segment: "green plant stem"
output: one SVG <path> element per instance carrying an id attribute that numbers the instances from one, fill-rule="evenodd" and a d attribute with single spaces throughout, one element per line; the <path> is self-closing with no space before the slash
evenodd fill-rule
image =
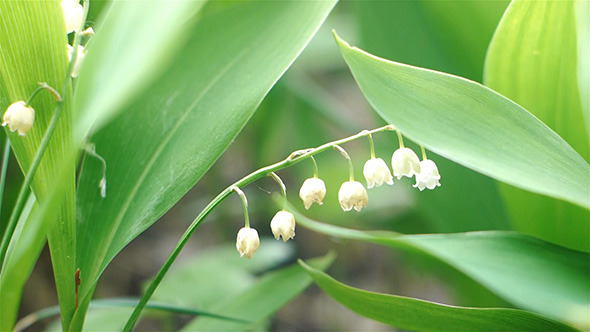
<path id="1" fill-rule="evenodd" d="M 370 158 L 373 159 L 375 158 L 375 151 L 373 139 L 371 134 L 368 134 L 367 137 L 369 141 L 370 147 Z"/>
<path id="2" fill-rule="evenodd" d="M 249 217 L 248 210 L 248 204 L 246 196 L 242 190 L 237 186 L 236 187 L 235 185 L 230 187 L 230 190 L 236 192 L 239 196 L 241 200 L 243 208 L 243 212 L 245 221 L 245 227 L 248 228 L 250 227 Z"/>
<path id="3" fill-rule="evenodd" d="M 351 159 L 349 155 L 343 148 L 338 145 L 335 145 L 334 148 L 335 149 L 339 151 L 342 156 L 346 159 L 348 163 L 349 173 L 349 181 L 354 181 L 354 168 Z"/>
<path id="4" fill-rule="evenodd" d="M 423 160 L 426 160 L 427 158 L 425 150 L 423 146 L 421 144 L 420 146 Z"/>
<path id="5" fill-rule="evenodd" d="M 314 178 L 318 178 L 319 174 L 318 166 L 316 161 L 314 157 L 312 156 L 310 156 L 310 160 L 311 159 L 313 163 L 314 173 Z"/>
<path id="6" fill-rule="evenodd" d="M 399 145 L 400 148 L 404 148 L 403 138 L 399 130 L 396 129 L 395 131 L 396 131 L 398 137 Z"/>
<path id="7" fill-rule="evenodd" d="M 346 143 L 367 135 L 387 130 L 393 130 L 393 126 L 389 125 L 369 131 L 363 131 L 357 134 L 335 141 L 327 143 L 315 148 L 295 151 L 289 155 L 286 159 L 276 163 L 259 169 L 242 178 L 222 191 L 204 208 L 190 225 L 181 237 L 164 263 L 152 281 L 148 286 L 138 304 L 125 325 L 123 331 L 130 332 L 137 321 L 143 309 L 170 268 L 182 249 L 186 244 L 193 233 L 209 213 L 231 194 L 232 188 L 236 187 L 241 188 L 273 172 L 289 167 L 315 155 L 331 149 L 340 144 Z"/>
<path id="8" fill-rule="evenodd" d="M 287 205 L 287 196 L 286 187 L 283 181 L 282 180 L 276 173 L 272 172 L 268 175 L 271 177 L 275 180 L 280 187 L 281 189 L 281 194 L 283 198 L 283 203 L 284 207 L 283 208 Z"/>
<path id="9" fill-rule="evenodd" d="M 4 193 L 6 177 L 8 164 L 10 153 L 10 141 L 7 136 L 6 139 L 2 161 L 2 166 L 0 178 L 0 217 L 1 215 L 1 211 L 3 199 L 3 193 Z"/>

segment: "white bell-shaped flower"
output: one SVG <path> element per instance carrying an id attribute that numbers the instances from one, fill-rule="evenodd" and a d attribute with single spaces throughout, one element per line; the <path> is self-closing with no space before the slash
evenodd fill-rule
<path id="1" fill-rule="evenodd" d="M 237 236 L 236 247 L 241 257 L 244 256 L 247 258 L 251 258 L 254 253 L 258 248 L 260 243 L 258 234 L 256 230 L 252 228 L 248 227 L 244 227 L 239 230 Z"/>
<path id="2" fill-rule="evenodd" d="M 299 196 L 302 200 L 306 209 L 309 209 L 314 202 L 321 206 L 326 193 L 326 187 L 324 181 L 318 178 L 307 178 L 302 185 L 299 192 Z"/>
<path id="3" fill-rule="evenodd" d="M 370 189 L 375 186 L 379 187 L 384 183 L 391 185 L 393 185 L 392 175 L 388 167 L 382 158 L 372 158 L 367 161 L 364 166 L 363 170 L 363 174 L 366 180 L 367 184 L 367 188 Z"/>
<path id="4" fill-rule="evenodd" d="M 356 211 L 360 212 L 362 208 L 367 206 L 368 202 L 368 196 L 367 192 L 361 183 L 356 181 L 347 181 L 342 184 L 340 188 L 338 193 L 338 197 L 341 208 L 345 211 L 350 211 L 353 207 Z"/>
<path id="5" fill-rule="evenodd" d="M 2 126 L 8 125 L 11 132 L 18 131 L 19 136 L 23 136 L 29 131 L 33 124 L 35 115 L 34 109 L 31 107 L 26 105 L 24 101 L 17 101 L 9 106 L 3 116 Z"/>
<path id="6" fill-rule="evenodd" d="M 421 191 L 427 188 L 432 190 L 436 187 L 441 185 L 439 181 L 441 177 L 440 177 L 438 169 L 436 165 L 432 160 L 427 159 L 420 162 L 420 173 L 416 174 L 416 184 L 412 186 L 415 188 L 417 187 Z"/>
<path id="7" fill-rule="evenodd" d="M 74 64 L 74 65 L 71 76 L 75 79 L 77 77 L 82 63 L 86 55 L 86 51 L 84 47 L 80 45 L 78 45 L 77 52 L 77 58 Z M 73 48 L 72 46 L 68 44 L 67 46 L 68 52 L 68 58 L 70 62 L 72 58 Z"/>
<path id="8" fill-rule="evenodd" d="M 79 4 L 79 0 L 62 0 L 61 5 L 64 17 L 66 29 L 66 33 L 70 33 L 74 31 L 79 28 L 82 22 L 83 16 L 83 7 Z"/>
<path id="9" fill-rule="evenodd" d="M 420 172 L 420 162 L 418 156 L 414 152 L 414 151 L 408 148 L 398 148 L 393 154 L 392 159 L 392 163 L 393 175 L 399 179 L 403 176 L 410 177 Z"/>
<path id="10" fill-rule="evenodd" d="M 276 213 L 272 219 L 270 225 L 272 232 L 274 236 L 277 240 L 282 236 L 283 241 L 285 242 L 295 236 L 295 219 L 293 214 L 289 212 L 283 210 Z"/>

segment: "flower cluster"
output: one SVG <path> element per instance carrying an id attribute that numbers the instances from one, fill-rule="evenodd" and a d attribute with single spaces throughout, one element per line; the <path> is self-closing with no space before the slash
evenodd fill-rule
<path id="1" fill-rule="evenodd" d="M 436 164 L 431 160 L 426 158 L 426 154 L 422 146 L 422 162 L 414 151 L 404 146 L 401 135 L 398 131 L 400 147 L 394 151 L 391 160 L 392 173 L 384 160 L 376 157 L 370 131 L 360 132 L 358 137 L 367 136 L 371 144 L 371 158 L 364 163 L 363 173 L 368 189 L 386 184 L 394 185 L 393 176 L 400 180 L 403 176 L 411 178 L 415 177 L 416 183 L 412 186 L 422 191 L 426 188 L 431 190 L 440 185 L 440 176 Z M 361 183 L 354 180 L 354 172 L 350 157 L 346 151 L 333 142 L 331 146 L 336 149 L 347 159 L 349 166 L 350 178 L 340 186 L 338 193 L 338 202 L 345 212 L 354 209 L 359 212 L 367 205 L 369 200 L 367 191 Z M 317 153 L 314 149 L 295 151 L 290 157 L 307 154 L 314 164 L 314 176 L 305 180 L 299 191 L 299 196 L 306 210 L 316 203 L 321 206 L 326 195 L 326 185 L 318 176 L 317 166 L 312 152 Z M 281 238 L 285 242 L 295 236 L 295 218 L 293 214 L 283 209 L 275 214 L 270 223 L 271 231 L 277 240 Z M 249 223 L 246 208 L 246 200 L 244 196 L 246 226 L 239 231 L 236 244 L 237 249 L 241 256 L 251 257 L 260 245 L 257 231 L 249 227 Z M 286 189 L 282 181 L 275 173 L 270 174 L 281 187 L 283 196 L 286 202 Z M 390 125 L 381 130 L 393 130 Z M 233 188 L 237 192 L 243 194 L 239 189 Z"/>

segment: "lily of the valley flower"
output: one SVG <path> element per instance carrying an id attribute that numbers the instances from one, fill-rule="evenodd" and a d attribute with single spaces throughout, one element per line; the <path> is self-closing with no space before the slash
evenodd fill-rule
<path id="1" fill-rule="evenodd" d="M 84 47 L 80 45 L 78 45 L 77 52 L 77 58 L 74 65 L 71 76 L 75 79 L 78 75 L 80 67 L 86 55 L 86 51 Z M 67 46 L 68 50 L 68 58 L 70 62 L 71 60 L 73 51 L 73 47 L 72 46 L 68 44 Z"/>
<path id="2" fill-rule="evenodd" d="M 258 234 L 256 230 L 252 228 L 248 227 L 244 227 L 240 229 L 237 235 L 236 247 L 241 257 L 244 256 L 247 258 L 251 258 L 254 253 L 258 248 L 260 243 Z"/>
<path id="3" fill-rule="evenodd" d="M 318 178 L 307 178 L 302 185 L 299 192 L 299 196 L 302 200 L 306 209 L 309 209 L 314 202 L 322 206 L 326 191 L 326 187 L 324 181 Z"/>
<path id="4" fill-rule="evenodd" d="M 420 172 L 420 162 L 418 156 L 414 152 L 414 151 L 408 148 L 398 148 L 394 153 L 392 157 L 392 163 L 393 175 L 399 179 L 403 176 L 410 177 Z"/>
<path id="5" fill-rule="evenodd" d="M 384 182 L 390 185 L 394 185 L 393 184 L 392 176 L 390 171 L 383 159 L 379 158 L 372 158 L 367 161 L 364 166 L 363 170 L 363 174 L 366 180 L 367 184 L 367 188 L 370 189 L 375 186 L 380 187 Z"/>
<path id="6" fill-rule="evenodd" d="M 416 184 L 412 186 L 415 188 L 417 187 L 421 191 L 427 188 L 432 190 L 436 187 L 441 185 L 439 181 L 441 177 L 440 177 L 437 166 L 432 160 L 427 159 L 420 162 L 420 173 L 416 173 Z"/>
<path id="7" fill-rule="evenodd" d="M 82 22 L 83 16 L 83 7 L 79 4 L 79 0 L 62 0 L 61 5 L 64 17 L 66 29 L 66 33 L 70 33 L 74 31 L 79 28 Z"/>
<path id="8" fill-rule="evenodd" d="M 353 207 L 356 211 L 360 212 L 362 208 L 367 206 L 368 202 L 368 196 L 367 192 L 361 183 L 356 181 L 347 181 L 342 184 L 339 190 L 338 197 L 341 208 L 345 211 L 350 211 Z"/>
<path id="9" fill-rule="evenodd" d="M 285 242 L 295 236 L 295 219 L 292 213 L 283 210 L 276 213 L 272 219 L 270 225 L 272 232 L 274 236 L 277 240 L 282 236 L 283 241 Z"/>
<path id="10" fill-rule="evenodd" d="M 9 106 L 3 116 L 2 127 L 7 125 L 12 133 L 17 130 L 19 135 L 23 136 L 29 131 L 33 124 L 35 115 L 34 109 L 31 107 L 26 105 L 25 101 L 17 101 Z"/>

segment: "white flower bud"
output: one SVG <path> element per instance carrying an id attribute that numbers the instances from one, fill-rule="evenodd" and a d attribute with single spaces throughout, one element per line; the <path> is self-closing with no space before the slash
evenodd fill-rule
<path id="1" fill-rule="evenodd" d="M 75 79 L 77 77 L 80 69 L 80 67 L 86 55 L 86 51 L 84 47 L 80 45 L 78 45 L 77 56 L 77 58 L 74 64 L 74 65 L 71 76 Z M 67 46 L 68 52 L 68 58 L 70 62 L 72 58 L 73 48 L 72 46 L 68 44 Z"/>
<path id="2" fill-rule="evenodd" d="M 367 188 L 370 189 L 375 186 L 380 187 L 384 182 L 390 185 L 394 185 L 393 184 L 392 176 L 390 171 L 383 159 L 379 158 L 372 158 L 367 161 L 364 166 L 363 170 L 363 174 L 366 180 L 367 184 Z"/>
<path id="3" fill-rule="evenodd" d="M 79 0 L 62 0 L 61 5 L 65 21 L 66 33 L 72 32 L 79 28 L 82 22 L 83 16 L 83 7 L 79 4 Z"/>
<path id="4" fill-rule="evenodd" d="M 31 107 L 26 105 L 24 101 L 17 101 L 9 106 L 4 114 L 3 119 L 2 126 L 8 125 L 11 132 L 18 130 L 18 135 L 23 136 L 29 131 L 33 124 L 35 115 L 34 109 Z"/>
<path id="5" fill-rule="evenodd" d="M 321 205 L 326 193 L 326 187 L 324 181 L 318 178 L 309 178 L 304 181 L 301 187 L 299 192 L 299 196 L 302 200 L 306 209 L 309 209 L 311 205 L 315 202 Z"/>
<path id="6" fill-rule="evenodd" d="M 399 179 L 403 176 L 410 177 L 420 172 L 420 162 L 418 157 L 411 149 L 407 148 L 398 148 L 394 153 L 392 157 L 392 163 L 393 175 Z"/>
<path id="7" fill-rule="evenodd" d="M 295 236 L 295 219 L 293 214 L 289 212 L 283 210 L 276 213 L 272 219 L 270 225 L 274 237 L 278 240 L 281 235 L 284 242 L 285 242 Z"/>
<path id="8" fill-rule="evenodd" d="M 368 202 L 368 196 L 367 192 L 361 183 L 356 181 L 347 181 L 342 184 L 339 191 L 338 196 L 339 201 L 341 208 L 345 211 L 350 211 L 353 207 L 356 211 L 360 212 L 362 208 L 367 206 Z"/>
<path id="9" fill-rule="evenodd" d="M 237 236 L 236 247 L 241 257 L 244 256 L 247 258 L 251 258 L 254 253 L 258 248 L 260 242 L 258 234 L 256 230 L 252 228 L 248 227 L 244 227 L 239 230 Z"/>
<path id="10" fill-rule="evenodd" d="M 431 190 L 440 185 L 439 181 L 441 177 L 440 176 L 436 164 L 431 160 L 427 159 L 420 162 L 420 173 L 416 174 L 416 184 L 412 186 L 415 188 L 417 187 L 421 192 L 425 188 L 431 189 Z"/>

